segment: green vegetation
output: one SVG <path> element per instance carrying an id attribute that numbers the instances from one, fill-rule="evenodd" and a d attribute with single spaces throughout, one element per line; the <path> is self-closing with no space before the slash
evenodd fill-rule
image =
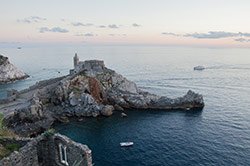
<path id="1" fill-rule="evenodd" d="M 3 127 L 3 122 L 4 116 L 1 112 L 0 115 L 0 129 L 4 128 Z"/>
<path id="2" fill-rule="evenodd" d="M 13 138 L 17 136 L 14 134 L 14 133 L 4 126 L 4 121 L 3 123 L 4 117 L 4 116 L 1 112 L 0 114 L 0 139 L 4 137 L 4 138 L 8 137 L 9 138 Z"/>
<path id="3" fill-rule="evenodd" d="M 84 76 L 88 75 L 87 74 L 85 70 L 81 71 L 77 74 L 83 76 Z"/>
<path id="4" fill-rule="evenodd" d="M 55 134 L 55 129 L 49 129 L 42 134 L 46 137 L 47 137 L 51 136 Z"/>
<path id="5" fill-rule="evenodd" d="M 3 122 L 4 118 L 4 116 L 1 112 L 0 115 L 0 159 L 9 155 L 14 151 L 15 151 L 19 150 L 20 146 L 19 144 L 14 143 L 4 144 L 6 143 L 1 143 L 4 138 L 13 138 L 17 137 L 14 133 L 5 127 Z"/>
<path id="6" fill-rule="evenodd" d="M 9 144 L 5 145 L 5 148 L 10 151 L 18 151 L 20 149 L 20 145 L 19 144 L 11 143 L 13 144 Z"/>
<path id="7" fill-rule="evenodd" d="M 17 151 L 19 150 L 21 146 L 19 144 L 13 143 L 9 143 L 11 144 L 5 144 L 7 145 L 1 144 L 0 145 L 0 159 L 2 159 L 2 158 L 7 156 L 11 154 L 12 152 Z"/>

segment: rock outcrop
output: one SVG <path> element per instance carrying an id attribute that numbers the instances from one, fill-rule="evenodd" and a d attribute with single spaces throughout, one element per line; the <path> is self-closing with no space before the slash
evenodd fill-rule
<path id="1" fill-rule="evenodd" d="M 111 116 L 113 114 L 114 108 L 112 105 L 106 105 L 106 107 L 105 105 L 101 111 L 101 115 L 106 116 Z"/>
<path id="2" fill-rule="evenodd" d="M 27 78 L 28 76 L 27 74 L 20 70 L 15 66 L 9 62 L 8 58 L 1 55 L 0 56 L 0 83 L 6 83 L 18 80 L 21 80 Z"/>
<path id="3" fill-rule="evenodd" d="M 23 104 L 18 107 L 18 104 L 9 104 L 11 105 L 4 109 L 13 110 L 12 113 L 7 116 L 5 122 L 17 132 L 24 133 L 24 130 L 29 130 L 30 133 L 39 132 L 39 130 L 46 128 L 56 120 L 62 121 L 68 117 L 78 117 L 87 116 L 96 117 L 100 115 L 107 116 L 111 116 L 114 110 L 122 111 L 125 109 L 143 109 L 166 110 L 181 109 L 185 110 L 196 109 L 202 109 L 204 106 L 203 96 L 190 90 L 182 97 L 173 99 L 165 96 L 160 96 L 145 92 L 138 88 L 134 82 L 128 80 L 121 75 L 110 69 L 106 68 L 103 61 L 93 60 L 81 62 L 77 61 L 75 65 L 75 69 L 71 70 L 69 75 L 64 77 L 52 79 L 47 81 L 43 81 L 28 89 L 18 93 L 17 100 L 25 100 L 27 104 Z M 14 105 L 16 109 L 11 108 Z"/>

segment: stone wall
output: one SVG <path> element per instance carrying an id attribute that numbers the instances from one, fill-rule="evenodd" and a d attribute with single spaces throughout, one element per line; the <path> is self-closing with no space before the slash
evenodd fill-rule
<path id="1" fill-rule="evenodd" d="M 91 150 L 85 145 L 80 144 L 73 141 L 65 136 L 58 134 L 53 135 L 49 136 L 42 135 L 37 137 L 38 138 L 33 139 L 24 146 L 20 148 L 18 152 L 13 152 L 10 156 L 3 158 L 0 162 L 0 166 L 72 166 L 76 165 L 81 166 L 92 166 L 92 161 Z M 66 148 L 64 152 L 60 151 L 60 147 Z M 62 154 L 64 155 L 63 160 L 62 159 Z"/>

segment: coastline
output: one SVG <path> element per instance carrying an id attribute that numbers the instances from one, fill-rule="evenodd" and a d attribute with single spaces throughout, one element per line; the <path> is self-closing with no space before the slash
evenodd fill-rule
<path id="1" fill-rule="evenodd" d="M 75 68 L 71 70 L 69 75 L 42 81 L 39 82 L 27 89 L 20 91 L 21 92 L 16 91 L 9 96 L 9 101 L 3 101 L 5 102 L 0 109 L 5 115 L 4 121 L 8 127 L 17 133 L 24 136 L 34 136 L 45 131 L 56 121 L 67 121 L 68 117 L 84 117 L 111 116 L 115 110 L 133 109 L 146 110 L 150 109 L 159 110 L 176 110 L 181 109 L 187 111 L 194 109 L 202 110 L 204 103 L 202 95 L 190 91 L 182 97 L 173 99 L 163 96 L 159 96 L 140 90 L 135 83 L 128 80 L 121 75 L 110 69 L 106 68 L 103 61 L 93 60 L 80 62 L 76 54 L 74 61 Z"/>

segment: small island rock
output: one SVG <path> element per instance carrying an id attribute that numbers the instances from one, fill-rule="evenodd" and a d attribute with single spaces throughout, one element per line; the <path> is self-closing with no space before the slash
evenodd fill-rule
<path id="1" fill-rule="evenodd" d="M 5 83 L 12 82 L 17 80 L 21 80 L 26 78 L 29 77 L 28 75 L 19 69 L 11 63 L 9 62 L 8 57 L 7 57 L 0 55 L 0 83 Z"/>

